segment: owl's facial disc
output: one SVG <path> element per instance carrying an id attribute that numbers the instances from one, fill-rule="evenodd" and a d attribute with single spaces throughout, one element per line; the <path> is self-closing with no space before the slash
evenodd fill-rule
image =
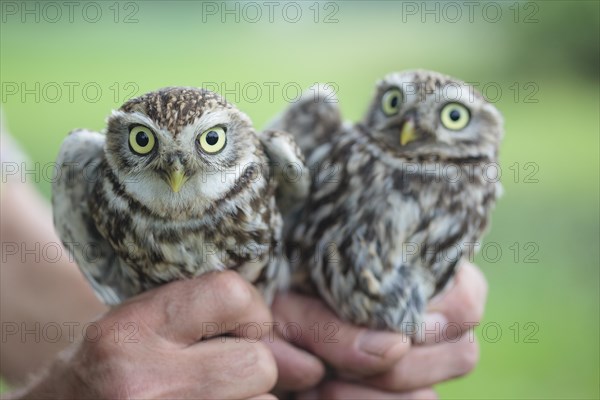
<path id="1" fill-rule="evenodd" d="M 482 158 L 495 159 L 503 130 L 502 116 L 494 106 L 486 101 L 484 97 L 470 86 L 463 82 L 447 76 L 429 71 L 416 70 L 390 74 L 377 84 L 374 96 L 363 123 L 370 136 L 380 144 L 384 144 L 387 150 L 400 156 L 433 156 L 440 159 Z"/>

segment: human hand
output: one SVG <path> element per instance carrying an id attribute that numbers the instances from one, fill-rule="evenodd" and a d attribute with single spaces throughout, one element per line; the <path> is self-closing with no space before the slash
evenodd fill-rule
<path id="1" fill-rule="evenodd" d="M 321 398 L 335 399 L 340 398 L 416 399 L 437 397 L 431 386 L 437 383 L 467 374 L 474 368 L 478 360 L 478 346 L 471 329 L 481 319 L 487 295 L 487 284 L 483 275 L 475 266 L 465 263 L 458 270 L 453 285 L 431 301 L 425 318 L 424 327 L 415 337 L 416 344 L 412 344 L 409 338 L 399 333 L 373 331 L 351 325 L 340 320 L 319 300 L 292 293 L 277 297 L 273 307 L 274 316 L 280 327 L 294 323 L 299 325 L 303 334 L 294 336 L 293 344 L 317 356 L 338 371 L 338 377 L 324 382 L 308 391 L 299 394 L 300 399 Z M 284 370 L 288 361 L 275 354 L 280 370 Z M 328 342 L 323 339 L 333 333 L 332 329 L 338 329 Z M 318 341 L 314 335 L 315 326 L 320 329 Z"/>
<path id="2" fill-rule="evenodd" d="M 17 396 L 25 398 L 215 398 L 221 399 L 259 397 L 273 399 L 268 393 L 275 384 L 277 377 L 277 368 L 270 351 L 256 336 L 266 332 L 272 318 L 259 293 L 234 272 L 209 273 L 197 279 L 174 282 L 131 299 L 108 312 L 96 324 L 98 335 L 90 332 L 78 346 L 72 346 L 37 383 Z M 263 329 L 245 329 L 252 324 Z"/>

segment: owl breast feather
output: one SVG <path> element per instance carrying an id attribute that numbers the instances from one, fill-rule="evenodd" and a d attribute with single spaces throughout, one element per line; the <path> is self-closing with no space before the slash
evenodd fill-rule
<path id="1" fill-rule="evenodd" d="M 126 268 L 131 269 L 129 275 L 134 276 L 142 291 L 173 280 L 195 277 L 207 272 L 234 268 L 247 275 L 257 278 L 270 260 L 268 256 L 274 243 L 273 236 L 277 234 L 270 224 L 280 216 L 274 205 L 274 195 L 266 182 L 262 191 L 256 191 L 257 186 L 242 188 L 219 205 L 219 213 L 207 209 L 202 215 L 182 220 L 168 219 L 158 216 L 127 193 L 110 172 L 95 184 L 94 196 L 90 198 L 90 207 L 98 231 L 112 246 Z"/>

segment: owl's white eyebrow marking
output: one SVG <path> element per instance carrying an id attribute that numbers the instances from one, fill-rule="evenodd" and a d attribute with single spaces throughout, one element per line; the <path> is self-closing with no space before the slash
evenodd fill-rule
<path id="1" fill-rule="evenodd" d="M 202 128 L 207 129 L 219 125 L 227 124 L 231 119 L 228 112 L 225 110 L 216 110 L 212 111 L 209 111 L 198 118 L 192 125 L 197 128 Z"/>
<path id="2" fill-rule="evenodd" d="M 127 123 L 137 123 L 142 124 L 152 129 L 156 132 L 161 129 L 154 123 L 154 121 L 144 114 L 139 112 L 135 112 L 129 113 L 117 110 L 112 112 L 111 118 L 118 118 Z"/>
<path id="3" fill-rule="evenodd" d="M 178 136 L 178 140 L 182 143 L 193 143 L 196 139 L 197 135 L 206 130 L 219 125 L 222 126 L 231 126 L 231 117 L 228 111 L 224 109 L 220 110 L 211 110 L 198 117 L 190 124 L 182 128 Z"/>

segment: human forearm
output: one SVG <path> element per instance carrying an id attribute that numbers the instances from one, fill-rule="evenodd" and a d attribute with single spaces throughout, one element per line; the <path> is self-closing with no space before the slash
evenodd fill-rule
<path id="1" fill-rule="evenodd" d="M 2 351 L 0 355 L 0 374 L 12 384 L 22 384 L 30 374 L 37 372 L 70 343 L 81 336 L 82 327 L 107 309 L 96 298 L 81 274 L 62 247 L 53 230 L 51 212 L 47 202 L 27 183 L 10 181 L 4 184 L 2 196 L 2 220 L 0 224 L 2 236 L 2 255 L 0 271 L 0 318 L 2 325 Z"/>

